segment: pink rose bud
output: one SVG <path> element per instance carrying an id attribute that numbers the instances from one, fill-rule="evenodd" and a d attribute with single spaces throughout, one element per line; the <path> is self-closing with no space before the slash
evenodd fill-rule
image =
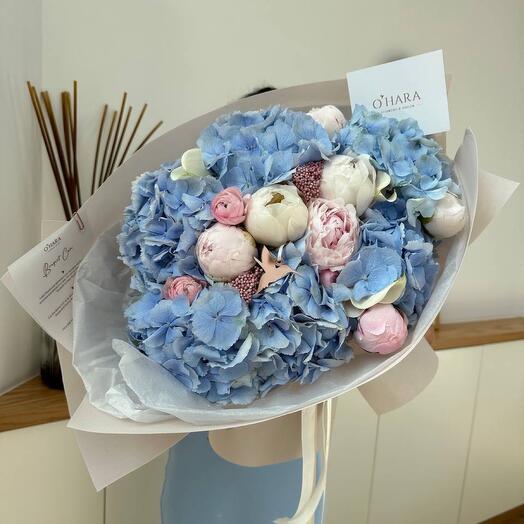
<path id="1" fill-rule="evenodd" d="M 198 294 L 205 286 L 205 282 L 196 279 L 190 276 L 181 276 L 174 278 L 168 278 L 165 283 L 163 289 L 163 296 L 167 299 L 173 299 L 181 295 L 185 295 L 191 304 Z"/>
<path id="2" fill-rule="evenodd" d="M 358 246 L 359 232 L 359 224 L 354 205 L 346 204 L 341 200 L 329 200 L 317 198 L 310 201 L 309 206 L 309 217 L 306 242 L 306 251 L 310 258 L 311 263 L 318 266 L 319 270 L 328 269 L 332 271 L 341 270 L 347 263 Z"/>
<path id="3" fill-rule="evenodd" d="M 383 355 L 395 352 L 402 347 L 408 335 L 408 331 L 406 321 L 403 315 L 391 304 L 377 304 L 366 310 L 360 317 L 358 326 L 354 334 L 354 338 L 361 348 L 369 352 L 382 354 Z"/>
<path id="4" fill-rule="evenodd" d="M 211 202 L 211 211 L 215 219 L 219 222 L 226 225 L 237 225 L 243 222 L 246 217 L 246 206 L 240 190 L 235 187 L 229 187 L 217 194 Z"/>
<path id="5" fill-rule="evenodd" d="M 339 273 L 338 271 L 333 271 L 329 269 L 324 269 L 319 272 L 319 276 L 321 284 L 325 287 L 329 287 L 334 283 L 335 283 Z"/>

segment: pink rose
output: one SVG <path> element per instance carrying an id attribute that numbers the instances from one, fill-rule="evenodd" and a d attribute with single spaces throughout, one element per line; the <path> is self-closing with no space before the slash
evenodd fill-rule
<path id="1" fill-rule="evenodd" d="M 357 343 L 366 351 L 385 355 L 399 350 L 403 345 L 408 335 L 408 331 L 406 321 L 403 315 L 391 304 L 377 304 L 366 310 L 360 317 L 358 326 L 355 332 L 354 337 Z"/>
<path id="2" fill-rule="evenodd" d="M 163 291 L 164 298 L 169 299 L 173 299 L 181 295 L 185 295 L 191 304 L 198 294 L 205 286 L 205 282 L 196 279 L 190 276 L 181 276 L 174 278 L 168 278 L 164 284 Z"/>
<path id="3" fill-rule="evenodd" d="M 329 287 L 334 283 L 335 283 L 339 273 L 338 271 L 333 271 L 329 269 L 324 269 L 319 272 L 320 281 L 323 286 L 325 287 Z"/>
<path id="4" fill-rule="evenodd" d="M 341 199 L 329 200 L 317 198 L 310 201 L 306 247 L 311 263 L 317 265 L 319 270 L 328 269 L 332 271 L 341 270 L 347 263 L 357 247 L 359 236 L 359 223 L 354 206 L 350 204 L 345 205 Z"/>
<path id="5" fill-rule="evenodd" d="M 229 187 L 217 194 L 211 202 L 211 211 L 215 219 L 219 222 L 226 225 L 237 225 L 243 222 L 246 217 L 246 206 L 240 190 L 235 187 Z"/>

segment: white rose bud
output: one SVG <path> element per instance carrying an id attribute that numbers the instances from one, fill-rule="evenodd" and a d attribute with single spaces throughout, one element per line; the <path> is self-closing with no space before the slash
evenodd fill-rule
<path id="1" fill-rule="evenodd" d="M 434 214 L 430 220 L 424 224 L 425 229 L 436 239 L 440 239 L 449 238 L 455 235 L 464 228 L 466 221 L 466 210 L 464 205 L 458 197 L 448 192 L 442 199 L 437 202 Z"/>
<path id="2" fill-rule="evenodd" d="M 306 230 L 308 219 L 308 209 L 300 197 L 295 186 L 285 185 L 273 185 L 259 189 L 247 200 L 247 213 L 244 226 L 257 242 L 272 247 L 276 247 L 284 244 L 289 241 L 294 241 L 302 237 Z"/>
<path id="3" fill-rule="evenodd" d="M 195 148 L 185 151 L 181 158 L 181 166 L 172 170 L 170 175 L 172 180 L 176 180 L 193 177 L 204 177 L 212 174 L 206 169 L 204 164 L 201 151 L 197 148 Z"/>
<path id="4" fill-rule="evenodd" d="M 335 155 L 324 163 L 320 186 L 320 191 L 321 197 L 330 200 L 338 198 L 342 198 L 346 204 L 352 204 L 356 208 L 358 216 L 362 215 L 371 204 L 375 196 L 376 188 L 376 171 L 370 162 L 368 155 L 361 155 L 354 157 L 347 155 Z"/>
<path id="5" fill-rule="evenodd" d="M 336 107 L 332 105 L 328 105 L 318 108 L 312 108 L 308 113 L 317 123 L 324 127 L 330 137 L 332 138 L 334 134 L 342 128 L 346 124 L 346 120 L 342 112 Z"/>

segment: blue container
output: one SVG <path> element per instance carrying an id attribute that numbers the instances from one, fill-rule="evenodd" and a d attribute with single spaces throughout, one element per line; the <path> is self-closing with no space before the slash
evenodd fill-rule
<path id="1" fill-rule="evenodd" d="M 256 468 L 239 466 L 223 459 L 214 452 L 209 443 L 207 433 L 200 432 L 189 435 L 170 450 L 167 466 L 161 502 L 162 524 L 271 524 L 276 518 L 294 515 L 300 496 L 302 460 L 298 459 L 284 463 Z M 316 524 L 322 524 L 322 507 L 317 512 Z"/>

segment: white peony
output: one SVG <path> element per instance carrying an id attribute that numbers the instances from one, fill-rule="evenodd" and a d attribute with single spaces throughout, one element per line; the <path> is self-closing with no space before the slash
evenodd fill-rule
<path id="1" fill-rule="evenodd" d="M 336 107 L 332 105 L 326 105 L 322 107 L 312 108 L 308 113 L 311 117 L 325 129 L 331 138 L 338 131 L 346 124 L 346 120 L 342 112 Z"/>
<path id="2" fill-rule="evenodd" d="M 424 224 L 425 229 L 436 239 L 440 239 L 449 238 L 455 235 L 464 228 L 466 221 L 466 210 L 464 205 L 458 197 L 450 193 L 446 193 L 445 197 L 437 202 L 434 214 L 430 220 Z"/>
<path id="3" fill-rule="evenodd" d="M 358 216 L 361 216 L 371 204 L 374 199 L 376 191 L 376 184 L 377 174 L 369 159 L 369 155 L 361 155 L 354 157 L 347 155 L 335 155 L 324 163 L 320 186 L 320 191 L 321 197 L 330 200 L 338 198 L 342 198 L 346 204 L 352 204 L 356 208 Z"/>
<path id="4" fill-rule="evenodd" d="M 244 226 L 257 242 L 272 247 L 276 247 L 284 244 L 289 241 L 294 241 L 302 237 L 305 232 L 308 221 L 308 209 L 300 197 L 295 186 L 287 185 L 273 185 L 259 189 L 247 200 L 247 212 Z"/>

